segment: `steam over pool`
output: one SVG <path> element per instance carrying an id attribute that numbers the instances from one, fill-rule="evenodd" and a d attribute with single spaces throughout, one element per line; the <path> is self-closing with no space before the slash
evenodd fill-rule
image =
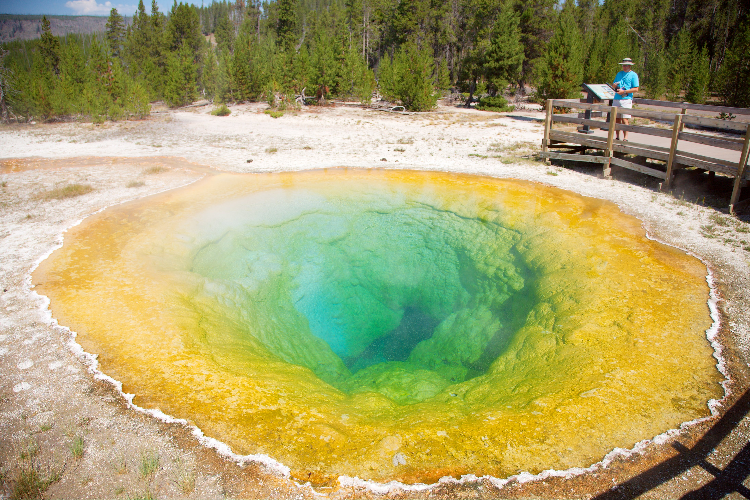
<path id="1" fill-rule="evenodd" d="M 638 221 L 621 213 L 614 205 L 527 182 L 433 173 L 339 170 L 323 172 L 212 177 L 188 188 L 103 212 L 76 229 L 38 272 L 35 280 L 51 299 L 54 317 L 74 330 L 85 350 L 99 355 L 100 367 L 136 396 L 135 403 L 193 421 L 208 435 L 226 442 L 238 453 L 265 453 L 291 467 L 294 477 L 323 485 L 343 474 L 376 480 L 433 481 L 447 474 L 506 475 L 590 465 L 615 447 L 626 447 L 707 413 L 706 401 L 720 395 L 719 376 L 705 332 L 710 325 L 705 267 L 693 257 L 645 238 Z"/>

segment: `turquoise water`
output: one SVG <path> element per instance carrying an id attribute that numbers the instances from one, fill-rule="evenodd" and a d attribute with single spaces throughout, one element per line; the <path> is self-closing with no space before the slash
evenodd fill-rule
<path id="1" fill-rule="evenodd" d="M 533 277 L 514 247 L 520 238 L 517 232 L 478 218 L 468 218 L 425 204 L 408 203 L 383 196 L 363 200 L 343 197 L 333 202 L 303 190 L 285 190 L 254 195 L 213 209 L 209 216 L 215 225 L 219 212 L 233 213 L 215 236 L 196 252 L 190 269 L 224 291 L 229 291 L 231 315 L 247 326 L 236 332 L 235 348 L 243 344 L 251 350 L 256 341 L 281 360 L 307 367 L 323 380 L 348 393 L 367 391 L 379 392 L 402 404 L 431 398 L 447 386 L 468 380 L 485 372 L 510 341 L 535 303 Z"/>

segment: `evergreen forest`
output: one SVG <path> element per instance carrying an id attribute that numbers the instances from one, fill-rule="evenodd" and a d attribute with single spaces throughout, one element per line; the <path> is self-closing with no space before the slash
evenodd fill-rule
<path id="1" fill-rule="evenodd" d="M 750 107 L 750 18 L 745 0 L 477 0 L 250 0 L 222 1 L 199 7 L 175 1 L 169 12 L 161 12 L 154 0 L 148 10 L 141 0 L 130 22 L 112 8 L 104 34 L 52 36 L 47 18 L 43 18 L 41 39 L 11 42 L 0 46 L 0 111 L 4 120 L 85 118 L 98 121 L 147 116 L 154 100 L 175 108 L 202 99 L 223 103 L 266 100 L 274 108 L 324 102 L 334 98 L 369 102 L 376 93 L 411 110 L 430 110 L 444 92 L 461 92 L 467 104 L 479 96 L 501 110 L 504 96 L 531 91 L 533 99 L 578 97 L 581 82 L 611 82 L 623 57 L 632 57 L 641 82 L 641 92 L 649 98 Z"/>

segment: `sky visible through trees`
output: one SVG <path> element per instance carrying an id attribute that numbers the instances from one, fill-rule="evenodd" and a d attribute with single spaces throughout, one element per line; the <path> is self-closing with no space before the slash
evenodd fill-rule
<path id="1" fill-rule="evenodd" d="M 633 58 L 644 96 L 701 103 L 709 100 L 735 106 L 750 106 L 750 22 L 747 3 L 740 0 L 584 0 L 559 2 L 555 0 L 297 0 L 214 2 L 200 7 L 176 2 L 164 13 L 155 1 L 147 5 L 141 0 L 134 13 L 111 10 L 105 34 L 53 37 L 45 18 L 40 40 L 7 42 L 0 51 L 0 83 L 3 118 L 86 117 L 96 121 L 148 115 L 149 102 L 162 100 L 175 108 L 203 98 L 219 103 L 265 100 L 274 106 L 293 105 L 300 94 L 320 99 L 345 98 L 369 102 L 373 91 L 412 110 L 431 110 L 440 94 L 451 88 L 465 93 L 465 97 L 485 96 L 502 109 L 502 94 L 532 91 L 536 99 L 576 97 L 582 82 L 610 82 L 624 56 Z M 122 16 L 132 16 L 128 26 Z"/>

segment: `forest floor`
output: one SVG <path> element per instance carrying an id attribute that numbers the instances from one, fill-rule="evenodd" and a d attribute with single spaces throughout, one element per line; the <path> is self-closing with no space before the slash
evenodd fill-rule
<path id="1" fill-rule="evenodd" d="M 211 106 L 156 111 L 148 120 L 97 124 L 75 122 L 0 126 L 0 497 L 112 498 L 591 498 L 644 472 L 633 486 L 607 498 L 633 498 L 645 490 L 643 498 L 676 498 L 711 481 L 716 473 L 732 491 L 750 487 L 747 469 L 733 457 L 750 452 L 750 406 L 745 395 L 750 378 L 750 213 L 733 217 L 724 212 L 731 183 L 719 175 L 711 185 L 699 173 L 680 172 L 673 193 L 659 192 L 657 181 L 613 166 L 613 179 L 605 179 L 595 166 L 546 165 L 531 158 L 541 143 L 543 114 L 535 109 L 501 114 L 443 106 L 431 113 L 397 114 L 351 106 L 311 107 L 274 118 L 265 113 L 265 104 L 233 105 L 230 117 L 210 116 Z M 531 180 L 612 201 L 625 212 L 641 219 L 649 236 L 692 253 L 704 261 L 713 275 L 719 300 L 721 354 L 731 379 L 724 385 L 729 395 L 716 405 L 717 415 L 638 446 L 637 452 L 616 454 L 586 470 L 517 476 L 506 482 L 474 477 L 458 481 L 444 480 L 428 489 L 409 490 L 397 485 L 375 489 L 359 485 L 315 490 L 278 475 L 258 464 L 239 465 L 200 443 L 188 429 L 134 410 L 112 384 L 92 374 L 65 330 L 49 324 L 45 300 L 32 291 L 30 273 L 61 241 L 65 231 L 82 219 L 110 206 L 182 186 L 218 171 L 259 172 L 344 167 L 438 170 Z M 706 432 L 717 437 L 703 456 L 677 451 L 675 441 L 692 448 Z M 741 401 L 724 421 L 724 435 L 715 425 L 737 399 Z M 670 457 L 672 466 L 658 466 Z"/>

